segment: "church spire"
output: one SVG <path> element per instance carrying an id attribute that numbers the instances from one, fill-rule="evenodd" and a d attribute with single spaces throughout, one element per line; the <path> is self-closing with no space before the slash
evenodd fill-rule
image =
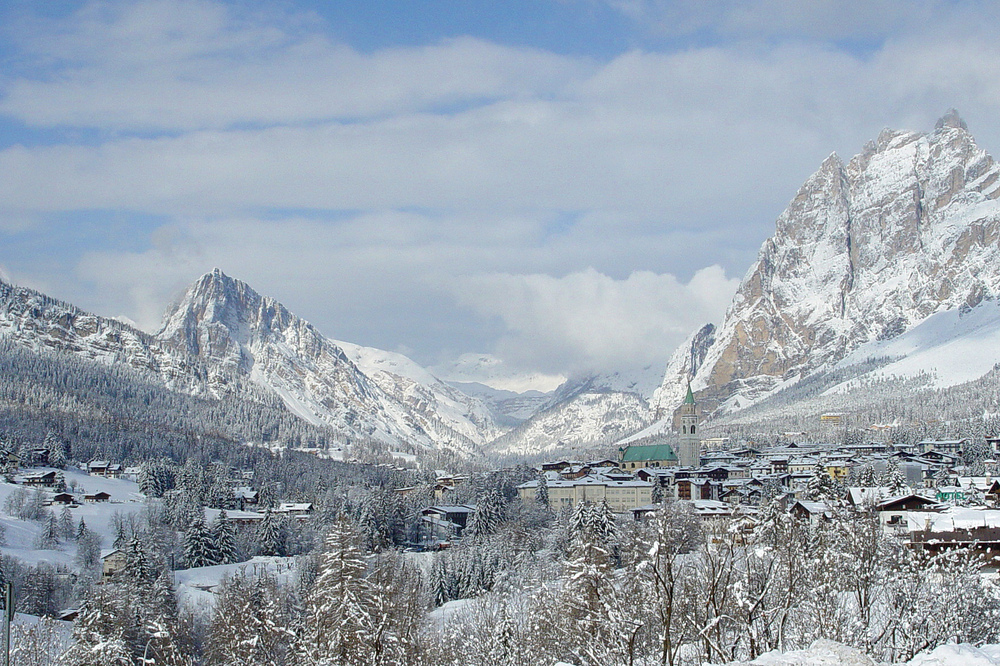
<path id="1" fill-rule="evenodd" d="M 684 399 L 683 404 L 695 404 L 695 400 L 693 394 L 690 383 L 690 380 L 688 380 L 687 385 L 687 390 L 686 395 Z"/>

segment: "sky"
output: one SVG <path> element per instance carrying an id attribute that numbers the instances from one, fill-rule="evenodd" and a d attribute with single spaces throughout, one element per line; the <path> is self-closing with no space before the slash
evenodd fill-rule
<path id="1" fill-rule="evenodd" d="M 480 379 L 476 360 L 488 354 L 492 373 L 534 377 L 539 388 L 551 388 L 561 377 L 663 365 L 676 346 L 704 322 L 720 323 L 736 288 L 795 191 L 832 151 L 848 159 L 884 127 L 927 131 L 951 107 L 957 108 L 982 147 L 1000 153 L 1000 5 L 940 0 L 722 0 L 684 3 L 661 0 L 441 0 L 437 2 L 288 0 L 95 2 L 0 0 L 0 276 L 104 315 L 125 317 L 154 332 L 167 305 L 200 275 L 216 267 L 277 299 L 332 338 L 404 353 L 448 379 Z"/>

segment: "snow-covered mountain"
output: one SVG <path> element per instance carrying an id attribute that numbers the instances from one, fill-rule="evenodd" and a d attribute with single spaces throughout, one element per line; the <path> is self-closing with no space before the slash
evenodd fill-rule
<path id="1" fill-rule="evenodd" d="M 101 317 L 35 291 L 0 281 L 0 335 L 30 349 L 63 351 L 86 359 L 108 364 L 121 363 L 156 376 L 170 388 L 194 395 L 213 396 L 209 368 L 198 358 L 166 348 L 158 339 L 116 319 Z M 216 371 L 217 381 L 231 384 L 234 391 L 240 383 L 238 378 L 223 371 Z"/>
<path id="2" fill-rule="evenodd" d="M 312 325 L 288 311 L 281 303 L 258 294 L 246 284 L 215 269 L 195 282 L 169 311 L 156 338 L 165 344 L 204 361 L 209 366 L 248 378 L 279 395 L 291 411 L 313 423 L 327 425 L 342 433 L 377 440 L 391 446 L 437 448 L 447 447 L 466 454 L 474 451 L 497 432 L 488 410 L 477 400 L 464 395 L 440 381 L 403 355 L 328 340 Z"/>
<path id="3" fill-rule="evenodd" d="M 610 444 L 640 429 L 655 416 L 650 409 L 650 400 L 659 382 L 661 371 L 652 366 L 635 371 L 585 375 L 565 382 L 551 396 L 529 419 L 490 445 L 494 451 L 506 454 L 535 454 L 543 452 L 578 448 L 587 449 Z"/>
<path id="4" fill-rule="evenodd" d="M 777 221 L 775 234 L 762 245 L 757 261 L 747 273 L 720 327 L 709 335 L 697 335 L 674 355 L 655 402 L 658 410 L 672 409 L 689 376 L 703 406 L 731 408 L 750 403 L 817 370 L 836 364 L 861 345 L 898 336 L 935 313 L 973 306 L 1000 295 L 1000 167 L 978 146 L 957 113 L 950 111 L 930 134 L 886 129 L 845 165 L 835 153 L 809 178 Z M 993 366 L 984 364 L 982 374 Z"/>

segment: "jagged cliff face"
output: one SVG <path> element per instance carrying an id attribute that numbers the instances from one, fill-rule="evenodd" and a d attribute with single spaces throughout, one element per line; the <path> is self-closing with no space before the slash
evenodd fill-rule
<path id="1" fill-rule="evenodd" d="M 222 379 L 233 374 L 247 378 L 280 396 L 290 410 L 312 423 L 327 425 L 348 436 L 372 438 L 392 446 L 445 447 L 470 454 L 494 432 L 487 410 L 477 401 L 447 386 L 402 355 L 332 341 L 273 299 L 260 295 L 244 283 L 231 278 L 217 269 L 199 279 L 168 312 L 163 326 L 156 336 L 162 343 L 203 360 Z"/>
<path id="2" fill-rule="evenodd" d="M 694 353 L 690 344 L 676 353 L 658 395 L 660 409 L 669 408 L 690 372 L 701 403 L 709 408 L 719 405 L 734 409 L 804 375 L 840 359 L 860 344 L 897 335 L 935 312 L 977 303 L 1000 292 L 1000 168 L 976 143 L 957 114 L 949 112 L 931 134 L 886 130 L 846 165 L 833 154 L 803 186 L 777 221 L 775 235 L 763 244 L 757 260 L 744 279 L 723 322 L 698 369 L 682 361 Z"/>
<path id="3" fill-rule="evenodd" d="M 124 323 L 90 313 L 32 290 L 8 284 L 0 280 L 0 334 L 23 346 L 38 350 L 60 351 L 107 364 L 120 363 L 141 371 L 149 372 L 158 377 L 170 388 L 195 395 L 213 396 L 208 381 L 208 368 L 195 357 L 166 348 L 157 339 Z M 229 382 L 236 383 L 236 377 L 228 377 Z"/>

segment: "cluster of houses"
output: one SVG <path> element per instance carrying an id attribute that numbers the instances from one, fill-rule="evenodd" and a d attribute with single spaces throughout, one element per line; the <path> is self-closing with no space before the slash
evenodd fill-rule
<path id="1" fill-rule="evenodd" d="M 876 512 L 886 533 L 896 535 L 929 550 L 970 543 L 990 555 L 1000 554 L 1000 499 L 1000 472 L 996 460 L 1000 438 L 986 440 L 993 458 L 979 461 L 974 470 L 963 465 L 963 453 L 973 443 L 969 440 L 926 440 L 912 446 L 896 447 L 879 443 L 847 445 L 803 445 L 792 443 L 781 446 L 707 451 L 700 454 L 698 466 L 682 466 L 669 444 L 625 446 L 616 460 L 546 462 L 538 467 L 539 478 L 520 485 L 517 490 L 523 502 L 547 498 L 548 507 L 555 511 L 571 508 L 584 501 L 607 503 L 613 511 L 640 519 L 655 510 L 662 499 L 685 501 L 704 519 L 755 514 L 762 502 L 779 497 L 787 510 L 807 521 L 828 520 L 839 507 L 862 508 Z M 827 476 L 841 492 L 837 499 L 814 501 L 809 490 L 818 475 Z M 889 469 L 898 470 L 891 485 L 885 480 Z"/>

